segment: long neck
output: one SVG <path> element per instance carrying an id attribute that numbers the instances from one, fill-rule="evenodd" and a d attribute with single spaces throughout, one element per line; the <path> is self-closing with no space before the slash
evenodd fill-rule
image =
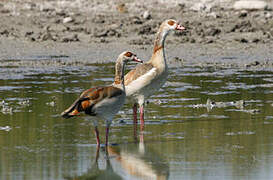
<path id="1" fill-rule="evenodd" d="M 168 31 L 164 30 L 161 26 L 160 28 L 156 34 L 155 40 L 154 42 L 154 46 L 153 53 L 155 54 L 158 50 L 163 49 L 164 49 L 164 45 L 167 34 L 168 36 Z"/>
<path id="2" fill-rule="evenodd" d="M 124 73 L 125 65 L 123 61 L 122 62 L 122 58 L 119 58 L 117 61 L 116 65 L 115 66 L 115 77 L 114 84 L 118 84 L 116 85 L 121 84 L 124 91 L 125 88 L 124 83 Z"/>
<path id="3" fill-rule="evenodd" d="M 156 32 L 156 37 L 155 37 L 153 53 L 151 60 L 152 63 L 162 64 L 166 65 L 165 55 L 164 48 L 165 40 L 168 34 L 168 30 L 165 29 L 161 26 L 157 33 Z"/>

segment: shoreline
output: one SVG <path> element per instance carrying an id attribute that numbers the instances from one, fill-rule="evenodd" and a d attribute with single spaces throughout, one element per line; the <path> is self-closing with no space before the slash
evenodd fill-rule
<path id="1" fill-rule="evenodd" d="M 59 1 L 38 0 L 34 2 L 28 0 L 12 1 L 3 0 L 0 4 L 0 56 L 1 66 L 14 65 L 30 65 L 29 60 L 35 61 L 35 67 L 40 64 L 57 65 L 55 61 L 60 61 L 60 65 L 86 64 L 95 63 L 106 63 L 114 61 L 117 55 L 124 51 L 132 51 L 145 61 L 151 57 L 155 33 L 163 20 L 172 18 L 178 20 L 185 27 L 187 31 L 171 33 L 166 40 L 166 56 L 171 67 L 184 65 L 206 67 L 230 67 L 262 69 L 273 69 L 273 2 L 268 0 L 261 1 L 267 6 L 259 9 L 236 9 L 235 4 L 239 1 L 231 0 L 226 0 L 222 4 L 214 0 L 201 2 L 197 0 L 165 1 L 152 0 L 146 3 L 142 1 L 97 1 L 87 2 L 82 0 L 72 1 L 67 0 Z M 255 6 L 258 1 L 250 1 L 244 5 Z M 54 60 L 52 64 L 49 60 Z"/>
<path id="2" fill-rule="evenodd" d="M 46 66 L 52 66 L 56 65 L 67 66 L 75 65 L 79 66 L 100 63 L 110 63 L 115 61 L 117 54 L 129 50 L 137 54 L 142 59 L 146 61 L 151 57 L 153 45 L 147 45 L 143 46 L 137 45 L 129 45 L 125 43 L 87 43 L 74 42 L 68 43 L 52 43 L 48 42 L 40 43 L 27 43 L 14 40 L 5 40 L 5 44 L 1 43 L 0 46 L 0 67 L 11 66 Z M 175 44 L 167 42 L 165 49 L 167 60 L 170 67 L 177 66 L 189 66 L 212 67 L 228 68 L 230 67 L 244 69 L 262 69 L 273 70 L 273 55 L 272 53 L 273 45 L 265 44 L 246 45 L 238 43 L 225 46 L 221 46 L 220 44 L 206 44 L 208 45 L 185 43 Z"/>

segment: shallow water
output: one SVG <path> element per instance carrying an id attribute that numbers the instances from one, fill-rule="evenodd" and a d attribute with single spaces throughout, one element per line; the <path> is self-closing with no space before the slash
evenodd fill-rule
<path id="1" fill-rule="evenodd" d="M 59 114 L 72 103 L 83 90 L 95 86 L 110 84 L 113 80 L 114 64 L 101 64 L 88 66 L 26 67 L 0 67 L 0 179 L 34 179 L 69 179 L 75 177 L 82 179 L 111 177 L 111 179 L 172 179 L 273 179 L 273 73 L 262 71 L 245 71 L 237 69 L 224 69 L 188 67 L 171 68 L 168 81 L 162 89 L 150 99 L 146 109 L 146 124 L 144 134 L 144 143 L 134 143 L 132 120 L 132 111 L 128 103 L 116 117 L 111 128 L 109 141 L 113 145 L 108 148 L 109 157 L 104 148 L 100 148 L 100 155 L 96 162 L 96 143 L 92 125 L 83 118 L 62 119 Z M 104 142 L 104 122 L 100 123 L 102 142 Z M 208 98 L 215 103 L 207 103 Z M 238 104 L 239 100 L 243 100 L 244 104 Z"/>

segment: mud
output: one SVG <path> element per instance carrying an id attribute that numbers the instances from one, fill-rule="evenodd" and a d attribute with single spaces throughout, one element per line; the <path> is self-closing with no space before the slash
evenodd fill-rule
<path id="1" fill-rule="evenodd" d="M 267 0 L 268 9 L 250 11 L 242 10 L 236 10 L 232 8 L 235 1 L 229 0 L 219 3 L 215 1 L 205 1 L 200 5 L 199 1 L 170 1 L 166 2 L 153 0 L 148 2 L 140 1 L 136 2 L 132 1 L 94 1 L 88 2 L 80 0 L 74 1 L 27 1 L 9 1 L 5 0 L 0 3 L 1 24 L 0 29 L 0 54 L 1 66 L 11 65 L 40 66 L 45 64 L 44 59 L 55 60 L 45 62 L 51 65 L 61 65 L 76 65 L 85 65 L 89 63 L 112 62 L 121 51 L 128 50 L 135 51 L 141 58 L 146 59 L 150 58 L 154 35 L 162 21 L 169 18 L 177 19 L 188 29 L 184 32 L 174 33 L 168 36 L 166 44 L 167 52 L 170 64 L 191 64 L 207 67 L 211 66 L 249 68 L 255 69 L 272 68 L 273 31 L 272 2 Z M 17 61 L 6 61 L 9 60 L 20 60 L 19 65 Z M 34 62 L 26 60 L 40 60 Z"/>

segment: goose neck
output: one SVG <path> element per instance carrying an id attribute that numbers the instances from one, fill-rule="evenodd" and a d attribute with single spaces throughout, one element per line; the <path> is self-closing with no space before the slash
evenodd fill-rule
<path id="1" fill-rule="evenodd" d="M 121 84 L 124 91 L 125 88 L 124 83 L 124 75 L 125 67 L 125 63 L 124 63 L 122 58 L 119 58 L 116 63 L 115 68 L 115 77 L 114 84 L 119 85 L 117 84 Z"/>

